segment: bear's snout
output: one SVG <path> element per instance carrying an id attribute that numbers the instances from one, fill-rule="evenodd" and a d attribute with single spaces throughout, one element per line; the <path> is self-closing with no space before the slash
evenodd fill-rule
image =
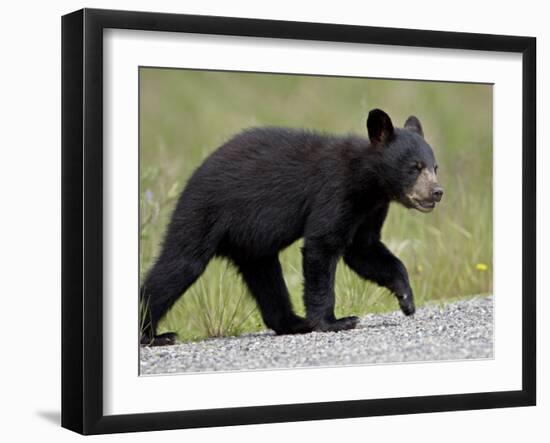
<path id="1" fill-rule="evenodd" d="M 440 202 L 442 198 L 444 193 L 443 188 L 439 187 L 435 187 L 432 192 L 432 197 L 434 201 L 439 202 Z"/>

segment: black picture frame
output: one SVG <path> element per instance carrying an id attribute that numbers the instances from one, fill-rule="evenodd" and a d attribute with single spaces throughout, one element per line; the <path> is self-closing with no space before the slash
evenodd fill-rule
<path id="1" fill-rule="evenodd" d="M 526 37 L 431 31 L 207 16 L 83 9 L 64 16 L 62 20 L 62 426 L 83 434 L 94 434 L 341 418 L 535 405 L 536 401 L 536 62 L 536 38 Z M 362 43 L 432 48 L 447 48 L 518 53 L 522 55 L 523 81 L 522 113 L 523 253 L 522 286 L 522 390 L 476 393 L 299 404 L 290 404 L 123 415 L 105 415 L 103 411 L 103 297 L 103 145 L 103 31 L 108 28 L 307 40 Z"/>

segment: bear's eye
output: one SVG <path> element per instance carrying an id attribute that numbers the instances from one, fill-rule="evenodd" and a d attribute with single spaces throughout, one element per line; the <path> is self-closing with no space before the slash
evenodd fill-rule
<path id="1" fill-rule="evenodd" d="M 416 177 L 420 175 L 424 167 L 424 165 L 420 162 L 415 162 L 410 165 L 409 173 L 411 176 L 412 177 Z"/>
<path id="2" fill-rule="evenodd" d="M 434 168 L 434 173 L 437 174 L 438 170 L 438 165 L 435 165 Z"/>

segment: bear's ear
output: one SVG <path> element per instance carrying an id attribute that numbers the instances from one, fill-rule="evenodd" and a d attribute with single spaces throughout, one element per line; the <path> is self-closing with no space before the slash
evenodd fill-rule
<path id="1" fill-rule="evenodd" d="M 424 137 L 422 126 L 420 122 L 417 117 L 413 116 L 409 116 L 406 121 L 404 127 L 409 130 L 415 132 L 421 136 Z"/>
<path id="2" fill-rule="evenodd" d="M 383 144 L 390 140 L 394 133 L 394 128 L 390 117 L 383 111 L 379 109 L 374 109 L 369 112 L 367 120 L 367 126 L 369 138 L 372 143 L 378 143 Z"/>

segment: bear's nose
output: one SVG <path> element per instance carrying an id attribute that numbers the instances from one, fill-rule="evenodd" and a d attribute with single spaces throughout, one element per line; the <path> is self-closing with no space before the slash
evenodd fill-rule
<path id="1" fill-rule="evenodd" d="M 437 187 L 433 189 L 432 194 L 434 200 L 438 202 L 441 200 L 444 192 L 443 193 L 443 188 L 439 187 Z"/>

